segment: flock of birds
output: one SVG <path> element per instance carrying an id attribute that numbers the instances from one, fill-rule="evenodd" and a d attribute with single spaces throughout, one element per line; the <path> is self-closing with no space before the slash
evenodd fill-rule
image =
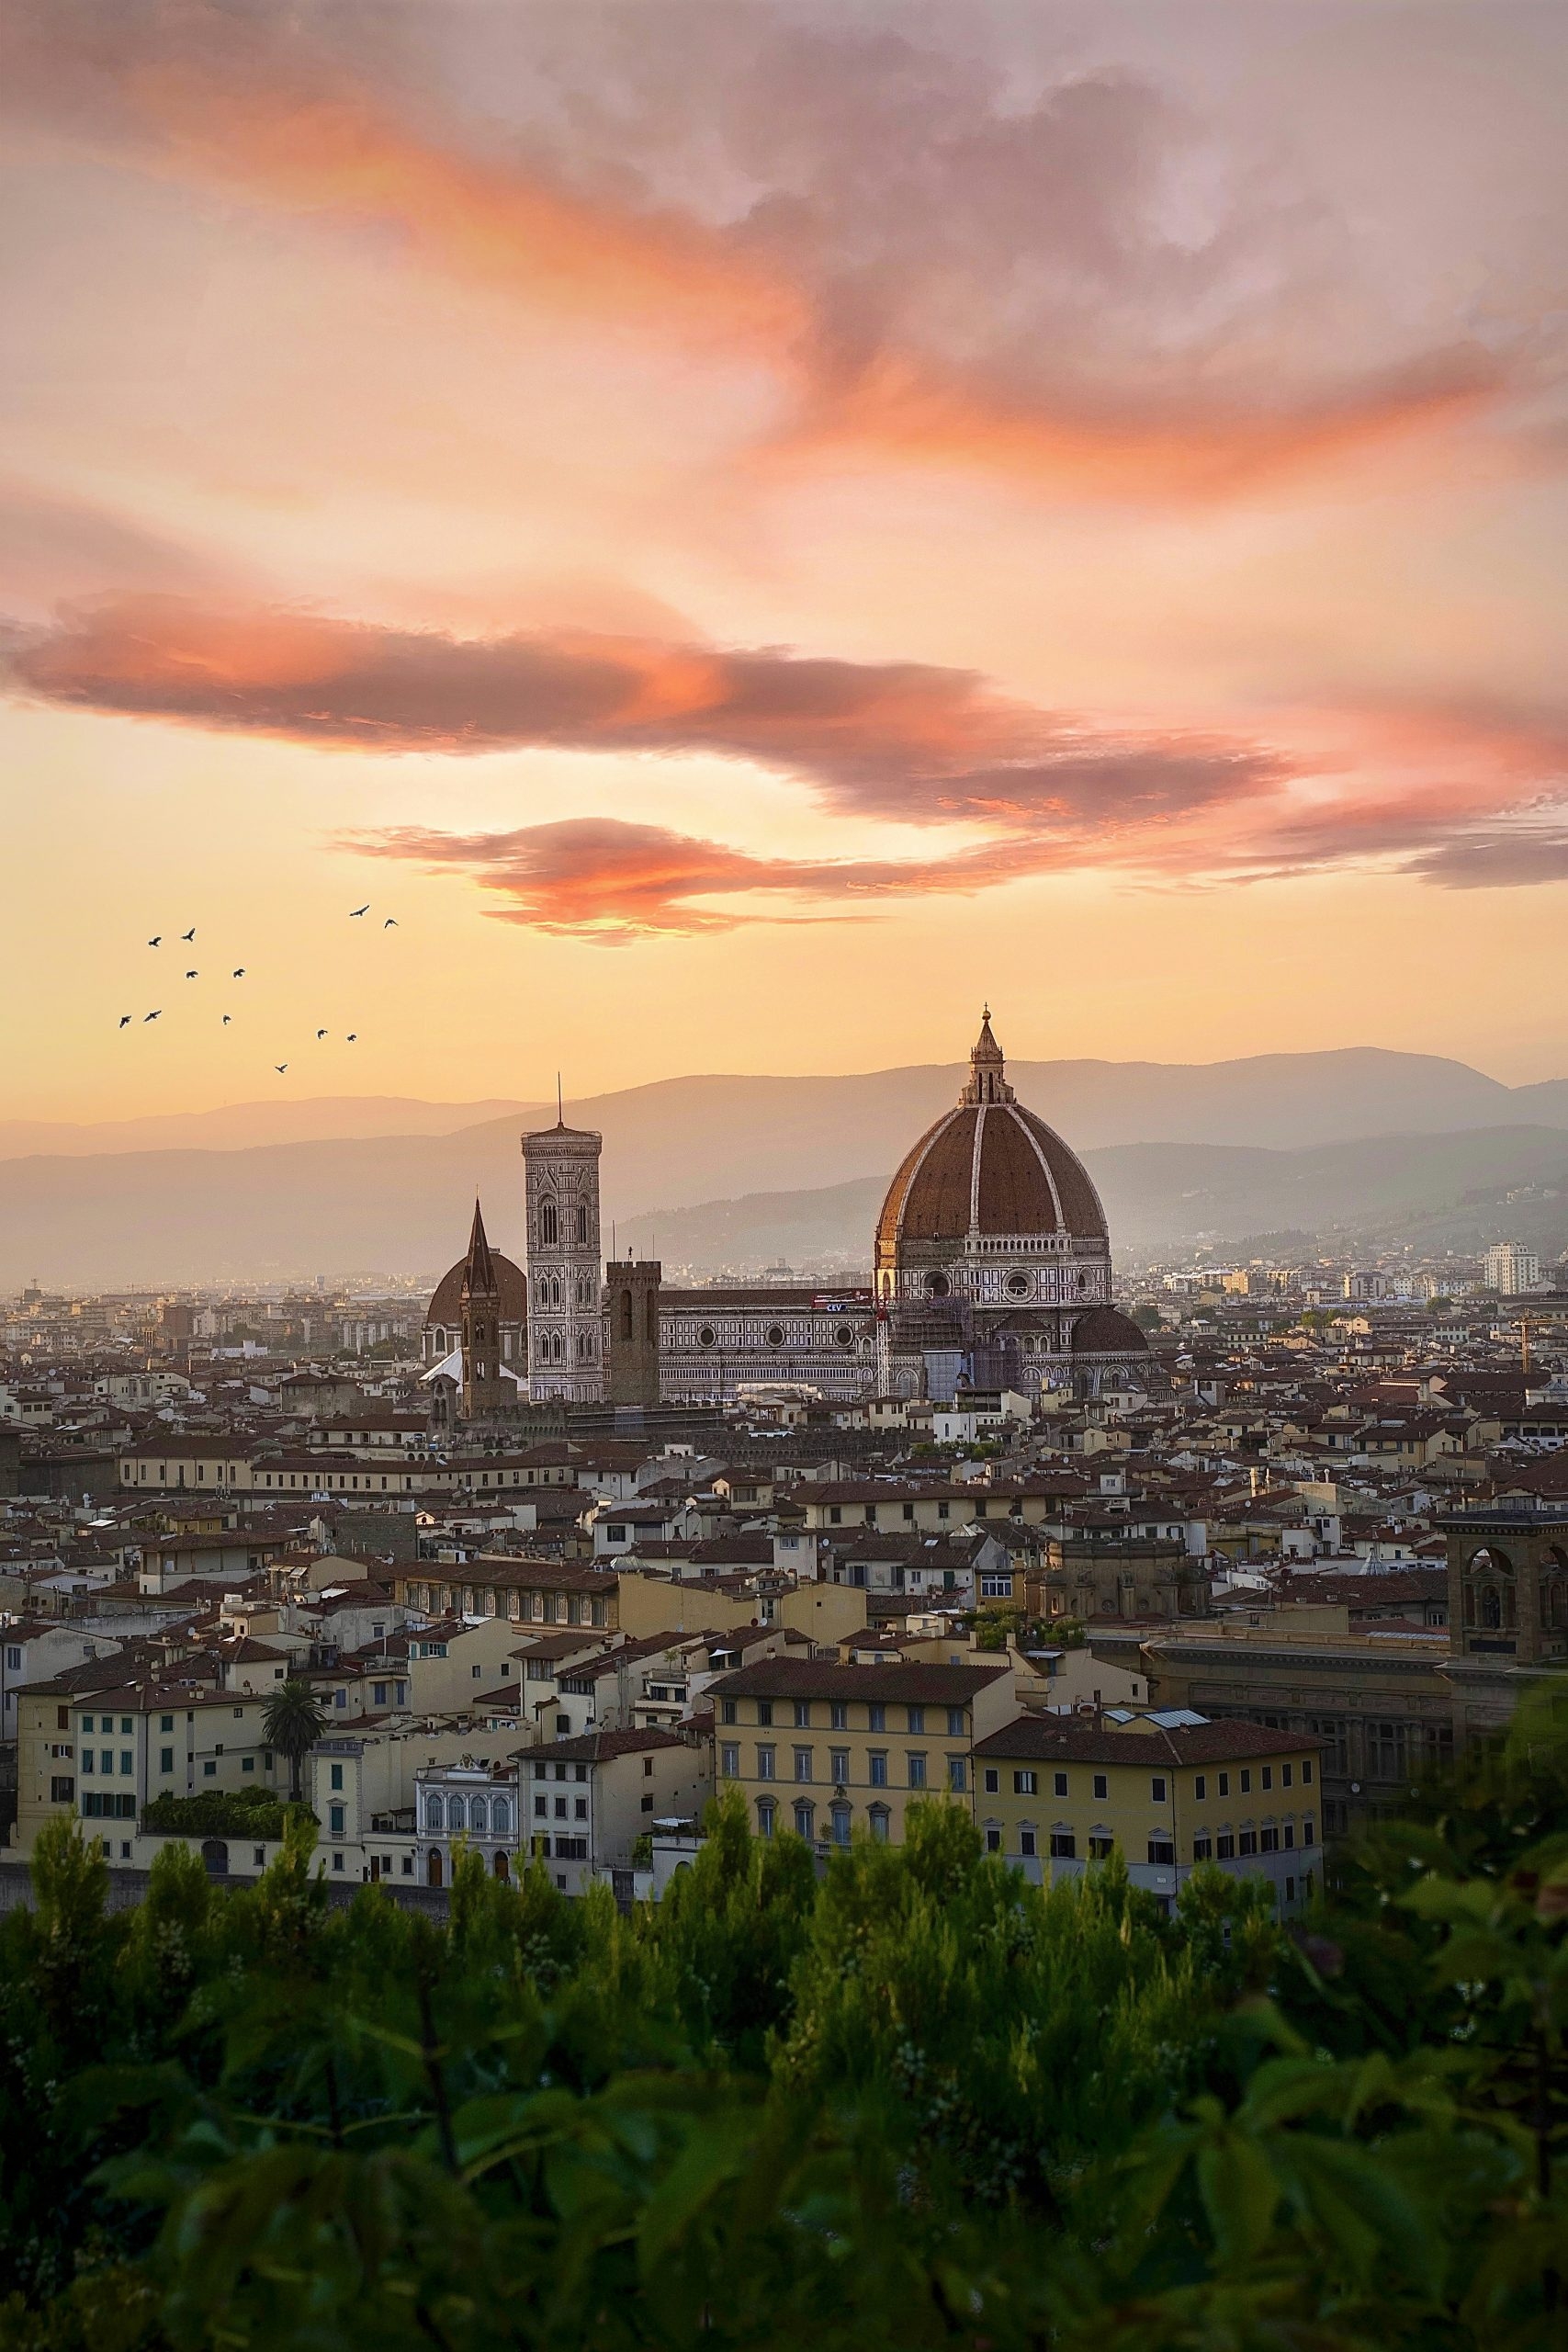
<path id="1" fill-rule="evenodd" d="M 371 902 L 349 910 L 348 920 L 362 920 L 371 913 Z M 163 1016 L 162 1007 L 147 1011 L 141 1017 L 141 1025 L 156 1022 Z M 134 1012 L 125 1012 L 118 1017 L 118 1027 L 120 1032 L 137 1021 Z M 195 945 L 197 926 L 194 925 L 179 936 L 181 944 Z M 231 978 L 234 982 L 245 979 L 248 967 L 241 966 L 232 968 Z M 164 934 L 159 933 L 148 939 L 147 947 L 156 950 L 164 944 Z M 186 968 L 184 978 L 188 982 L 200 978 L 200 967 Z M 325 1026 L 314 1031 L 316 1043 L 325 1040 L 332 1035 Z M 397 917 L 383 918 L 381 928 L 385 930 L 399 927 Z M 344 1033 L 344 1042 L 349 1044 L 358 1042 L 358 1031 Z M 273 1066 L 277 1075 L 285 1074 L 290 1066 L 285 1061 Z M 221 1017 L 221 1026 L 232 1026 L 232 1016 L 226 1012 Z"/>

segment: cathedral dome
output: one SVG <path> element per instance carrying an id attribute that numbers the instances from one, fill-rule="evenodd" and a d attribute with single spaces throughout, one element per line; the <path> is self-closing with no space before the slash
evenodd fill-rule
<path id="1" fill-rule="evenodd" d="M 1057 1235 L 1078 1240 L 1106 1241 L 1108 1231 L 1103 1206 L 1083 1164 L 1063 1139 L 1039 1117 L 1018 1103 L 1005 1078 L 1005 1061 L 992 1034 L 987 1012 L 971 1057 L 971 1076 L 958 1104 L 932 1125 L 907 1155 L 886 1194 L 876 1230 L 877 1264 L 896 1265 L 907 1245 L 960 1245 L 977 1238 L 1029 1238 Z"/>

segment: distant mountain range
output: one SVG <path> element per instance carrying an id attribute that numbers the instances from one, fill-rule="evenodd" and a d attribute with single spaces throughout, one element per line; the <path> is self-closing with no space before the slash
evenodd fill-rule
<path id="1" fill-rule="evenodd" d="M 1568 1241 L 1568 1080 L 1511 1088 L 1443 1057 L 1349 1049 L 1192 1066 L 1072 1061 L 1009 1065 L 1018 1092 L 1084 1153 L 1105 1198 L 1115 1243 L 1145 1249 L 1291 1229 L 1464 1231 L 1484 1238 L 1489 1218 L 1554 1254 Z M 477 1188 L 498 1247 L 521 1254 L 519 1130 L 547 1123 L 553 1104 L 429 1104 L 391 1098 L 327 1098 L 70 1128 L 0 1123 L 0 1285 L 163 1283 L 440 1269 L 459 1254 Z M 964 1072 L 950 1064 L 829 1078 L 700 1077 L 672 1080 L 568 1104 L 568 1119 L 604 1132 L 604 1205 L 619 1240 L 697 1267 L 865 1253 L 881 1191 L 908 1143 L 955 1098 Z"/>

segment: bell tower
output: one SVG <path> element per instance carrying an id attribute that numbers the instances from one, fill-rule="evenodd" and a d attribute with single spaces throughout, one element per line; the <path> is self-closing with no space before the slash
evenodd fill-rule
<path id="1" fill-rule="evenodd" d="M 608 1396 L 612 1404 L 655 1406 L 660 1401 L 660 1296 L 662 1270 L 659 1261 L 636 1261 L 629 1260 L 610 1261 L 605 1268 L 606 1333 Z"/>
<path id="2" fill-rule="evenodd" d="M 502 1289 L 484 1227 L 478 1197 L 459 1297 L 462 1368 L 461 1414 L 467 1421 L 491 1419 L 506 1410 L 508 1400 L 501 1369 Z"/>
<path id="3" fill-rule="evenodd" d="M 523 1136 L 526 1216 L 528 1389 L 533 1401 L 602 1402 L 604 1396 L 604 1349 L 600 1258 L 600 1159 L 604 1142 L 600 1133 L 571 1128 L 559 1116 L 554 1127 Z"/>

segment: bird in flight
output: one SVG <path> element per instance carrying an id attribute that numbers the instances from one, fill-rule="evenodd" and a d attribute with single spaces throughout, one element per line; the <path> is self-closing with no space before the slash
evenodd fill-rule
<path id="1" fill-rule="evenodd" d="M 357 1033 L 348 1033 L 346 1037 L 345 1042 L 356 1042 Z"/>
<path id="2" fill-rule="evenodd" d="M 148 942 L 149 946 L 152 947 L 156 947 L 161 944 L 162 934 L 150 938 Z"/>
<path id="3" fill-rule="evenodd" d="M 186 969 L 185 976 L 188 979 L 198 976 L 198 972 L 196 968 Z"/>
<path id="4" fill-rule="evenodd" d="M 363 907 L 350 910 L 350 919 L 355 919 L 365 916 L 369 910 L 370 902 L 367 902 Z"/>
<path id="5" fill-rule="evenodd" d="M 286 1062 L 285 1064 L 274 1066 L 279 1074 L 281 1074 L 286 1071 L 288 1066 Z"/>
<path id="6" fill-rule="evenodd" d="M 389 918 L 384 921 L 383 928 L 398 927 L 396 919 L 392 918 Z"/>
<path id="7" fill-rule="evenodd" d="M 132 1015 L 123 1015 L 119 1017 L 118 1026 L 121 1030 L 125 1026 L 130 1024 L 132 1019 Z"/>
<path id="8" fill-rule="evenodd" d="M 161 1008 L 148 1012 L 143 1018 L 144 1023 L 152 1022 L 159 1018 L 161 1013 Z"/>
<path id="9" fill-rule="evenodd" d="M 183 941 L 188 943 L 194 941 L 196 927 L 192 926 L 187 932 L 181 935 Z"/>
<path id="10" fill-rule="evenodd" d="M 315 1033 L 317 1040 L 319 1041 L 324 1038 L 328 1033 L 324 1028 L 321 1028 Z"/>
<path id="11" fill-rule="evenodd" d="M 222 1018 L 222 1025 L 230 1025 L 232 1017 L 225 1014 Z"/>
<path id="12" fill-rule="evenodd" d="M 245 967 L 236 967 L 231 976 L 236 978 L 245 976 Z"/>

